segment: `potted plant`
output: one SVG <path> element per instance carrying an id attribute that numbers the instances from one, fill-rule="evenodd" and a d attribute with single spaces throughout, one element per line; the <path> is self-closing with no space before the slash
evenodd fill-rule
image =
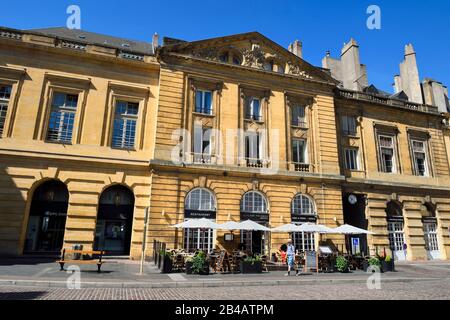
<path id="1" fill-rule="evenodd" d="M 244 259 L 240 262 L 240 270 L 242 274 L 247 274 L 262 273 L 262 261 L 260 256 L 257 256 L 253 257 L 248 257 Z"/>
<path id="2" fill-rule="evenodd" d="M 196 253 L 194 257 L 192 259 L 192 265 L 191 270 L 192 268 L 192 273 L 202 275 L 209 275 L 209 264 L 205 253 L 201 251 Z"/>
<path id="3" fill-rule="evenodd" d="M 170 252 L 166 252 L 162 250 L 161 249 L 160 254 L 163 258 L 162 269 L 162 273 L 171 273 L 173 268 L 173 262 L 172 255 Z"/>
<path id="4" fill-rule="evenodd" d="M 383 272 L 380 259 L 376 257 L 373 257 L 368 260 L 368 266 L 371 267 L 376 267 L 381 271 L 379 272 Z"/>
<path id="5" fill-rule="evenodd" d="M 339 272 L 344 273 L 350 272 L 349 271 L 349 265 L 348 261 L 345 257 L 341 256 L 338 256 L 336 259 L 336 268 Z"/>

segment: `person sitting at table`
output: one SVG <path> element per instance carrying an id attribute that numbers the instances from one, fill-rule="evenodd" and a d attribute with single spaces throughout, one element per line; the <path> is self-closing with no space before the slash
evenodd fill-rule
<path id="1" fill-rule="evenodd" d="M 295 267 L 295 247 L 292 243 L 292 241 L 293 240 L 289 239 L 287 245 L 286 255 L 287 255 L 288 270 L 287 274 L 284 275 L 286 276 L 290 276 L 291 269 Z M 296 276 L 298 276 L 298 267 L 296 270 Z"/>

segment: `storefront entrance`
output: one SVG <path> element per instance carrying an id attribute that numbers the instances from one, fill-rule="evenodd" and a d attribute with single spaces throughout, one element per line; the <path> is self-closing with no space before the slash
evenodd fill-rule
<path id="1" fill-rule="evenodd" d="M 133 213 L 134 209 L 134 195 L 130 190 L 122 186 L 113 186 L 104 191 L 100 197 L 94 245 L 94 250 L 105 250 L 107 255 L 128 255 L 130 251 Z"/>
<path id="2" fill-rule="evenodd" d="M 387 222 L 388 232 L 390 247 L 393 253 L 395 260 L 402 261 L 406 260 L 406 251 L 407 247 L 405 241 L 404 230 L 404 226 L 403 209 L 401 204 L 395 201 L 390 201 L 387 206 L 386 212 L 387 214 Z"/>
<path id="3" fill-rule="evenodd" d="M 268 245 L 269 247 L 269 233 L 261 231 L 241 231 L 241 238 L 242 244 L 241 249 L 250 253 L 257 254 L 267 254 L 269 250 Z"/>
<path id="4" fill-rule="evenodd" d="M 359 194 L 345 193 L 343 197 L 344 223 L 366 230 L 368 230 L 368 221 L 366 218 L 366 195 Z M 346 247 L 348 253 L 357 254 L 361 253 L 368 256 L 368 248 L 367 235 L 352 235 L 350 236 L 346 236 Z"/>
<path id="5" fill-rule="evenodd" d="M 24 253 L 44 253 L 53 254 L 60 253 L 63 245 L 64 236 L 67 213 L 69 194 L 67 188 L 62 182 L 56 181 L 49 181 L 38 187 L 34 193 L 30 209 L 30 213 L 28 223 L 24 249 Z"/>

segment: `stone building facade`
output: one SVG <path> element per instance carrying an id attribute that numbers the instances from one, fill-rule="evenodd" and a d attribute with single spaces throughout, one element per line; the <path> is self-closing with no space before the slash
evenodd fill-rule
<path id="1" fill-rule="evenodd" d="M 347 244 L 343 235 L 306 236 L 260 232 L 227 232 L 207 230 L 177 230 L 170 226 L 188 219 L 204 217 L 219 222 L 252 220 L 273 228 L 284 224 L 310 222 L 335 227 L 345 223 L 367 228 L 376 234 L 358 238 L 359 250 L 374 252 L 394 246 L 396 258 L 414 260 L 433 258 L 447 259 L 450 252 L 449 228 L 450 224 L 449 133 L 445 115 L 435 106 L 411 102 L 379 94 L 374 86 L 368 86 L 365 66 L 360 64 L 356 41 L 351 42 L 343 52 L 347 57 L 341 61 L 328 59 L 330 66 L 338 66 L 339 70 L 326 70 L 313 66 L 302 59 L 301 44 L 297 41 L 287 50 L 256 32 L 192 42 L 166 38 L 162 47 L 157 48 L 157 39 L 150 44 L 60 28 L 27 31 L 0 29 L 0 103 L 2 119 L 0 193 L 0 254 L 18 255 L 54 252 L 61 248 L 81 244 L 86 248 L 105 249 L 112 254 L 139 258 L 143 237 L 145 208 L 149 208 L 146 255 L 151 257 L 153 240 L 164 241 L 171 248 L 203 249 L 240 247 L 258 253 L 273 253 L 291 236 L 295 243 L 308 249 L 320 240 L 341 250 Z M 344 74 L 351 64 L 352 73 L 344 82 L 352 83 L 351 77 L 364 77 L 356 88 L 344 88 L 338 74 Z"/>

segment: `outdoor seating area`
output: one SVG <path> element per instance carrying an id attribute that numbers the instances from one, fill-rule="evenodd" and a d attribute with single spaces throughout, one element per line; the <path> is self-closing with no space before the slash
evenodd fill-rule
<path id="1" fill-rule="evenodd" d="M 375 248 L 376 255 L 370 256 L 363 252 L 353 252 L 348 236 L 362 234 L 371 234 L 371 232 L 348 225 L 343 225 L 334 229 L 318 224 L 305 223 L 300 225 L 290 224 L 271 229 L 252 221 L 237 222 L 231 221 L 221 225 L 206 219 L 194 219 L 172 226 L 176 228 L 230 230 L 251 230 L 287 233 L 313 233 L 318 235 L 325 234 L 342 234 L 346 236 L 346 245 L 339 248 L 333 248 L 318 241 L 311 250 L 297 250 L 294 259 L 294 270 L 306 274 L 314 272 L 330 273 L 335 272 L 345 273 L 359 270 L 366 271 L 370 268 L 381 272 L 394 271 L 394 261 L 386 248 Z M 244 250 L 234 249 L 230 251 L 218 248 L 210 250 L 199 248 L 192 250 L 168 248 L 166 244 L 155 240 L 153 246 L 154 262 L 163 273 L 182 272 L 188 274 L 194 274 L 207 275 L 211 273 L 261 273 L 265 272 L 287 270 L 287 260 L 286 245 L 282 245 L 277 252 L 272 252 L 271 256 L 259 253 L 254 253 Z M 304 242 L 301 248 L 305 248 Z"/>

